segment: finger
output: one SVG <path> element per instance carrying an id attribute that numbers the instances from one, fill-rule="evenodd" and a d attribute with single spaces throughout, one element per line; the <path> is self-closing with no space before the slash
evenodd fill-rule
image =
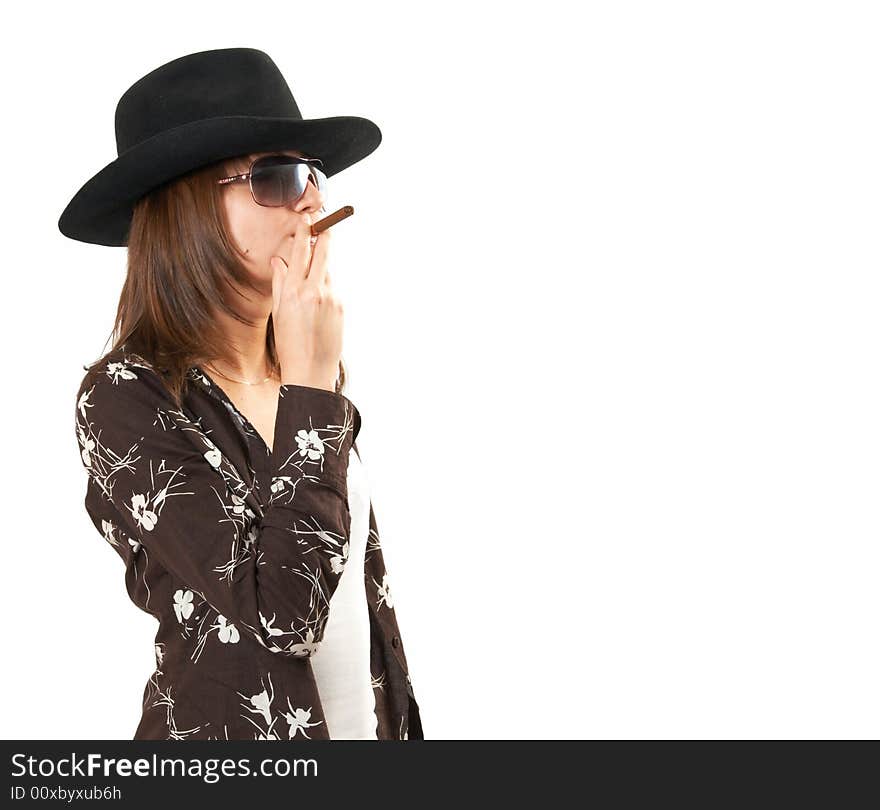
<path id="1" fill-rule="evenodd" d="M 300 281 L 307 279 L 312 252 L 310 240 L 311 232 L 311 214 L 305 213 L 297 221 L 292 237 L 292 243 L 290 255 L 289 268 L 294 274 L 294 279 Z"/>
<path id="2" fill-rule="evenodd" d="M 319 234 L 312 252 L 311 262 L 309 268 L 308 280 L 319 286 L 324 286 L 327 269 L 329 245 L 331 240 L 330 229 L 327 229 Z"/>

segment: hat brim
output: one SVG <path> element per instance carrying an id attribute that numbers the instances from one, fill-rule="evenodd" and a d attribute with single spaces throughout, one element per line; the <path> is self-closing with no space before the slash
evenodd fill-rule
<path id="1" fill-rule="evenodd" d="M 325 176 L 330 177 L 366 157 L 379 146 L 382 136 L 379 127 L 369 119 L 353 116 L 340 116 L 303 120 L 287 118 L 240 116 L 225 116 L 196 121 L 162 132 L 126 151 L 88 180 L 76 193 L 59 218 L 58 226 L 62 234 L 78 241 L 107 246 L 126 246 L 134 204 L 146 193 L 176 177 L 213 162 L 254 152 L 295 149 L 322 160 Z"/>

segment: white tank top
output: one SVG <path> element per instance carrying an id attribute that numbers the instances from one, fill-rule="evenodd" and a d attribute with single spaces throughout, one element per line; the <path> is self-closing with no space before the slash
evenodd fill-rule
<path id="1" fill-rule="evenodd" d="M 352 447 L 349 454 L 347 478 L 349 508 L 351 517 L 348 557 L 336 589 L 330 601 L 329 614 L 323 638 L 310 659 L 320 695 L 330 739 L 377 739 L 375 704 L 370 668 L 370 629 L 364 577 L 365 554 L 369 532 L 369 487 L 366 470 Z"/>

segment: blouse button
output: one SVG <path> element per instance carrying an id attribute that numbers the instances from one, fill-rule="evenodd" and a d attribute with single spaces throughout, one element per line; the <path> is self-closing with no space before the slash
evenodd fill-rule
<path id="1" fill-rule="evenodd" d="M 400 640 L 399 636 L 395 635 L 394 635 L 392 639 L 392 644 L 395 648 L 400 646 Z"/>

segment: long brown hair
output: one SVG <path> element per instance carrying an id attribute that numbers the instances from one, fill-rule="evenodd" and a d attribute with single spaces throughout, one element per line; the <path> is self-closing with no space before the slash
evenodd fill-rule
<path id="1" fill-rule="evenodd" d="M 134 206 L 127 251 L 127 276 L 121 292 L 113 331 L 111 349 L 92 366 L 102 362 L 106 356 L 124 345 L 160 371 L 166 387 L 180 410 L 189 368 L 218 357 L 231 356 L 233 347 L 213 314 L 217 307 L 250 326 L 258 325 L 230 307 L 223 292 L 233 284 L 257 291 L 243 262 L 244 256 L 232 237 L 221 194 L 224 188 L 216 180 L 245 169 L 242 158 L 221 160 L 178 177 L 144 195 Z M 270 314 L 266 342 L 271 372 L 277 375 L 280 371 Z M 340 358 L 336 393 L 341 393 L 345 383 L 345 367 Z"/>

